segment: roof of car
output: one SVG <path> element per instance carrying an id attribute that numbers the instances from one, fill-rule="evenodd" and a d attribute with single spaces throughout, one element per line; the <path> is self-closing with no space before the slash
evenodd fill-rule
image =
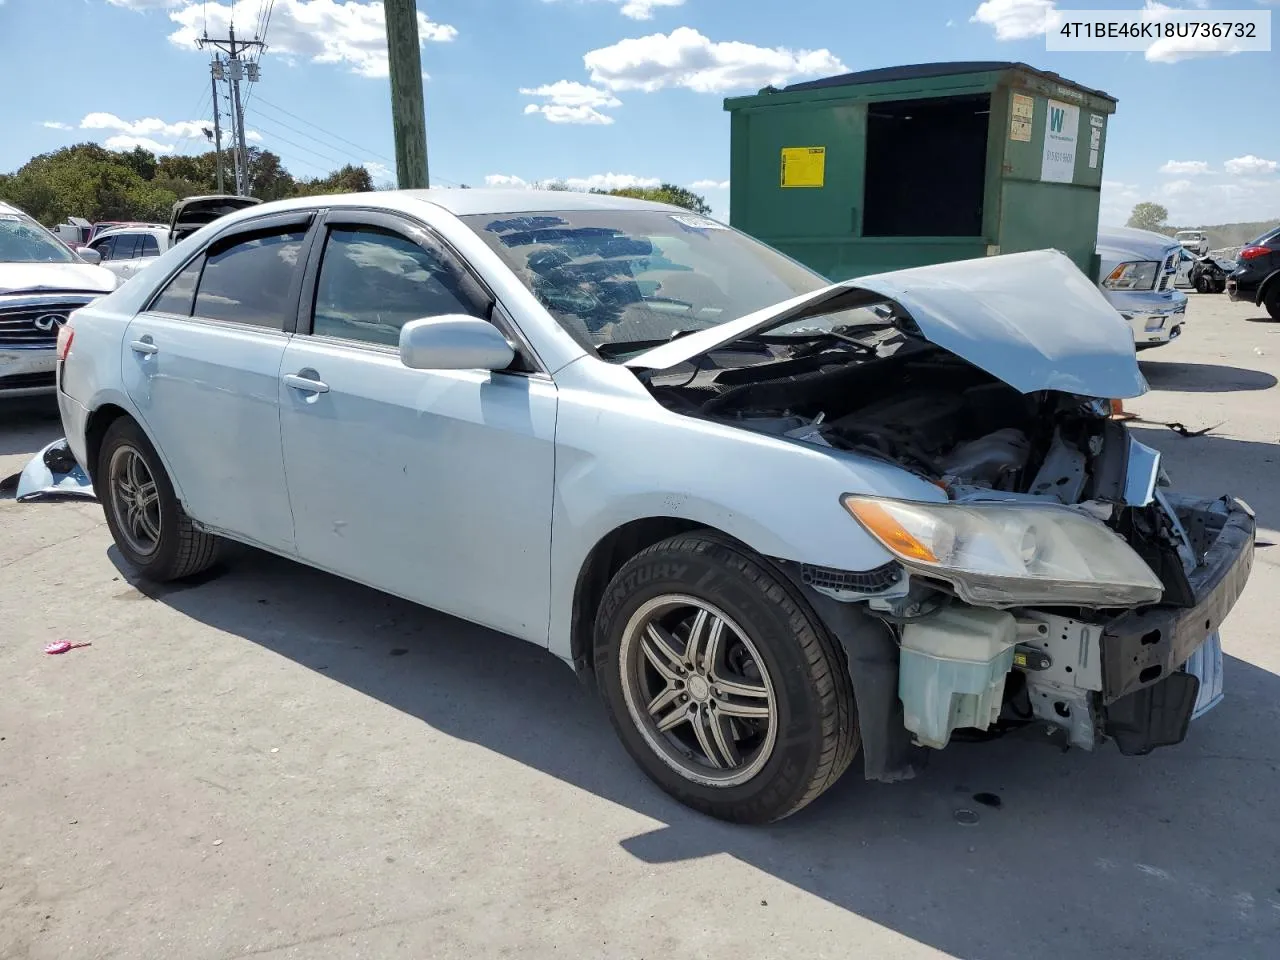
<path id="1" fill-rule="evenodd" d="M 108 235 L 113 235 L 125 232 L 148 232 L 166 235 L 169 231 L 169 227 L 156 224 L 138 223 L 134 224 L 125 224 L 105 228 L 99 231 L 93 239 L 97 240 Z"/>
<path id="2" fill-rule="evenodd" d="M 458 216 L 559 211 L 622 210 L 647 210 L 672 211 L 684 209 L 651 201 L 576 191 L 505 189 L 461 189 L 437 188 L 422 190 L 394 190 L 332 195 L 319 195 L 274 202 L 236 212 L 228 217 L 260 216 L 274 209 L 292 209 L 322 206 L 368 206 L 407 210 L 419 202 L 430 203 Z"/>

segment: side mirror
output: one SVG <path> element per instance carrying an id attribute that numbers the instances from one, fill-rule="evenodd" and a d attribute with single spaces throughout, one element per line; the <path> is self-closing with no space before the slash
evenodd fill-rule
<path id="1" fill-rule="evenodd" d="M 400 329 L 399 350 L 402 363 L 409 368 L 443 370 L 464 369 L 503 370 L 515 359 L 515 351 L 499 330 L 487 321 L 464 315 L 445 315 L 409 321 Z"/>
<path id="2" fill-rule="evenodd" d="M 101 263 L 102 258 L 99 251 L 88 247 L 84 247 L 76 251 L 79 257 L 85 262 L 92 265 L 97 265 Z"/>

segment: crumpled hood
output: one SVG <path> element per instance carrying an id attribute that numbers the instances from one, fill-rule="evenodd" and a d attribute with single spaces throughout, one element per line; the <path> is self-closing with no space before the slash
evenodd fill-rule
<path id="1" fill-rule="evenodd" d="M 1099 398 L 1133 398 L 1149 389 L 1137 363 L 1131 329 L 1100 292 L 1066 255 L 1051 249 L 933 265 L 867 276 L 839 283 L 653 348 L 625 361 L 632 369 L 666 369 L 742 337 L 794 320 L 892 299 L 911 316 L 923 337 L 1025 393 L 1053 390 Z"/>
<path id="2" fill-rule="evenodd" d="M 73 292 L 110 293 L 117 287 L 118 279 L 115 274 L 104 268 L 82 262 L 38 262 L 34 263 L 0 263 L 0 294 L 57 292 L 62 291 Z"/>

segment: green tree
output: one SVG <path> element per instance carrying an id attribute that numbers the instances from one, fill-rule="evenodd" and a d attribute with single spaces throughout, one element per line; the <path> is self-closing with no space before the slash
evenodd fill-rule
<path id="1" fill-rule="evenodd" d="M 668 183 L 664 183 L 659 186 L 650 188 L 635 187 L 592 191 L 612 195 L 654 201 L 682 207 L 702 215 L 711 213 L 711 207 L 704 197 L 683 187 Z"/>
<path id="2" fill-rule="evenodd" d="M 348 164 L 325 177 L 298 181 L 294 192 L 294 196 L 306 196 L 354 192 L 365 192 L 374 190 L 371 176 L 365 167 Z"/>
<path id="3" fill-rule="evenodd" d="M 1128 227 L 1160 232 L 1168 218 L 1168 212 L 1165 207 L 1153 202 L 1142 202 L 1135 205 L 1127 222 Z"/>

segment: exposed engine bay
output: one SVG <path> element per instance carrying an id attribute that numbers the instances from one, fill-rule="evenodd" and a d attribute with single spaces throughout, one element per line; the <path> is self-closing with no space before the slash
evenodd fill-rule
<path id="1" fill-rule="evenodd" d="M 719 364 L 747 360 L 748 366 L 709 367 L 654 377 L 649 386 L 661 403 L 679 412 L 713 419 L 751 430 L 852 451 L 891 461 L 945 487 L 954 500 L 994 491 L 1073 504 L 1096 497 L 1106 499 L 1104 471 L 1088 465 L 1102 453 L 1108 424 L 1106 404 L 1051 391 L 1026 395 L 940 348 L 897 336 L 876 339 L 894 352 L 880 357 L 870 345 L 863 352 L 837 348 L 813 352 L 798 348 L 788 356 L 760 362 L 760 355 L 715 355 Z"/>
<path id="2" fill-rule="evenodd" d="M 902 322 L 819 332 L 810 339 L 759 336 L 723 347 L 679 368 L 650 374 L 645 380 L 657 400 L 675 412 L 892 462 L 942 488 L 951 502 L 1017 501 L 1068 505 L 1101 521 L 1122 537 L 1164 585 L 1159 607 L 1173 620 L 1199 603 L 1209 552 L 1228 523 L 1229 504 L 1187 501 L 1162 492 L 1158 453 L 1132 442 L 1124 425 L 1111 417 L 1111 402 L 1050 390 L 1025 394 L 914 333 Z M 804 583 L 837 601 L 863 604 L 892 629 L 900 651 L 899 695 L 914 744 L 941 749 L 956 730 L 997 731 L 1039 721 L 1058 729 L 1066 743 L 1087 749 L 1112 737 L 1127 754 L 1182 740 L 1193 706 L 1202 712 L 1221 699 L 1220 665 L 1216 688 L 1187 673 L 1189 657 L 1201 655 L 1200 673 L 1222 662 L 1214 615 L 1204 618 L 1195 645 L 1147 662 L 1147 647 L 1163 643 L 1159 629 L 1110 640 L 1141 612 L 1065 606 L 1034 608 L 963 603 L 946 584 L 904 569 L 885 569 L 845 576 L 838 571 L 807 571 Z M 1161 703 L 1179 699 L 1176 710 L 1153 706 L 1150 686 L 1158 681 L 1167 688 Z M 1109 656 L 1115 663 L 1104 677 Z"/>

